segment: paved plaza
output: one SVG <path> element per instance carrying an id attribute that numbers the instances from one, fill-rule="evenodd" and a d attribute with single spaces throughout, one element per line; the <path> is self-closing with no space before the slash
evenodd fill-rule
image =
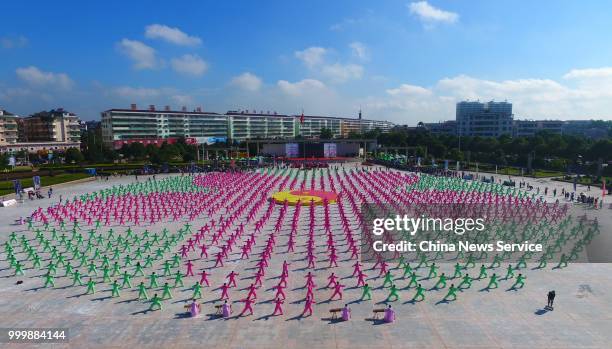
<path id="1" fill-rule="evenodd" d="M 373 290 L 371 301 L 360 301 L 362 291 L 353 275 L 355 259 L 351 257 L 338 205 L 329 205 L 331 239 L 339 251 L 338 267 L 329 268 L 329 235 L 324 227 L 324 205 L 314 206 L 314 246 L 317 266 L 309 269 L 305 251 L 309 238 L 309 206 L 301 206 L 297 215 L 295 206 L 285 206 L 268 201 L 271 194 L 301 183 L 305 174 L 289 170 L 272 173 L 258 172 L 257 177 L 202 177 L 200 189 L 184 188 L 184 183 L 191 183 L 192 177 L 176 175 L 157 176 L 156 182 L 176 183 L 169 191 L 182 191 L 179 197 L 211 201 L 182 203 L 174 196 L 154 197 L 174 201 L 158 210 L 167 215 L 156 221 L 151 216 L 136 223 L 129 216 L 122 224 L 113 218 L 112 207 L 107 208 L 111 222 L 96 229 L 95 236 L 112 228 L 116 234 L 125 237 L 128 228 L 141 237 L 146 231 L 178 237 L 176 243 L 139 276 L 132 277 L 132 287 L 121 288 L 119 297 L 111 297 L 111 282 L 102 281 L 102 269 L 98 264 L 96 294 L 86 294 L 85 286 L 72 286 L 72 277 L 64 277 L 64 267 L 58 266 L 54 287 L 44 287 L 47 264 L 53 260 L 50 252 L 41 253 L 42 267 L 35 268 L 16 242 L 16 257 L 25 263 L 25 276 L 16 276 L 3 247 L 0 251 L 0 328 L 68 328 L 69 343 L 56 344 L 0 344 L 1 348 L 128 348 L 367 348 L 609 348 L 612 341 L 612 263 L 570 263 L 567 267 L 554 269 L 555 263 L 538 270 L 535 261 L 519 271 L 527 277 L 523 288 L 511 289 L 515 279 L 500 280 L 498 289 L 487 289 L 487 279 L 473 281 L 473 286 L 458 293 L 457 301 L 443 302 L 447 289 L 433 289 L 435 279 L 422 281 L 427 290 L 424 302 L 412 302 L 415 291 L 393 262 L 389 263 L 399 290 L 400 299 L 390 303 L 398 319 L 391 324 L 374 319 L 373 310 L 386 307 L 389 290 L 383 287 L 383 278 L 372 264 L 363 265 L 363 270 Z M 40 251 L 36 228 L 43 230 L 43 221 L 37 221 L 32 228 L 14 223 L 18 219 L 58 203 L 60 194 L 65 199 L 120 186 L 138 188 L 152 177 L 116 177 L 107 181 L 95 180 L 55 187 L 52 199 L 35 200 L 0 209 L 0 246 L 4 246 L 14 231 L 18 241 L 22 235 Z M 305 182 L 313 188 L 330 190 L 330 178 L 334 178 L 336 192 L 344 192 L 341 202 L 355 237 L 360 238 L 357 216 L 346 197 L 377 190 L 374 184 L 405 180 L 409 173 L 383 174 L 379 183 L 372 167 L 367 167 L 368 174 L 328 176 L 311 174 Z M 610 196 L 598 210 L 574 204 L 574 210 L 598 220 L 600 232 L 585 252 L 591 261 L 606 261 L 612 250 L 612 220 Z M 162 293 L 162 285 L 167 282 L 174 286 L 174 272 L 185 274 L 187 260 L 193 261 L 195 275 L 183 277 L 184 285 L 171 288 L 172 298 L 161 301 L 164 309 L 151 311 L 149 301 L 139 300 L 138 284 L 154 271 L 160 276 L 159 286 L 147 290 L 149 297 Z M 188 253 L 168 277 L 163 277 L 164 261 L 171 260 L 204 225 L 211 229 L 204 239 L 210 257 L 201 257 L 199 247 Z M 243 309 L 250 285 L 255 282 L 260 255 L 268 246 L 271 252 L 251 316 L 237 316 Z M 185 306 L 192 298 L 192 286 L 199 281 L 202 269 L 208 271 L 210 286 L 202 287 L 202 313 L 196 319 L 186 316 Z M 231 272 L 237 273 L 237 285 L 228 291 L 234 314 L 225 319 L 216 315 L 216 305 L 220 305 L 221 287 Z M 275 308 L 275 288 L 281 277 L 284 262 L 289 262 L 284 315 L 271 316 Z M 300 316 L 305 308 L 306 277 L 309 272 L 315 276 L 313 316 Z M 548 202 L 553 202 L 552 187 L 573 191 L 572 184 L 542 179 L 524 179 L 536 187 L 549 187 Z M 335 289 L 325 287 L 332 271 L 345 287 L 341 299 L 329 300 Z M 228 236 L 234 234 L 236 242 L 221 266 L 216 266 L 216 257 Z M 345 304 L 351 308 L 352 320 L 344 322 L 332 319 L 329 310 Z M 150 192 L 142 190 L 120 204 L 154 205 L 146 199 Z M 554 311 L 544 310 L 549 290 L 556 290 Z M 85 239 L 95 224 L 82 220 L 79 230 Z M 242 257 L 242 248 L 252 235 L 255 241 L 247 259 Z M 600 197 L 601 190 L 579 186 L 577 191 Z M 453 263 L 440 263 L 440 272 L 453 275 Z M 81 219 L 91 207 L 78 206 L 73 213 Z M 359 164 L 343 164 L 342 171 L 364 170 Z M 215 231 L 224 232 L 218 243 L 212 243 L 211 237 Z M 292 234 L 295 239 L 295 251 L 287 251 Z M 72 223 L 67 221 L 64 234 L 71 236 Z M 233 214 L 237 217 L 222 228 L 219 222 L 229 220 Z M 52 236 L 48 229 L 41 233 L 47 240 Z M 291 221 L 294 216 L 297 229 L 293 232 Z M 143 205 L 133 212 L 146 212 Z M 51 241 L 51 245 L 65 246 L 58 241 Z M 100 198 L 88 196 L 85 200 L 94 201 Z M 122 250 L 121 263 L 128 253 Z M 256 228 L 256 222 L 263 222 L 260 230 Z M 420 269 L 418 274 L 427 274 L 426 269 Z M 120 274 L 110 279 L 121 281 Z M 50 226 L 59 226 L 56 218 Z M 242 224 L 244 232 L 237 234 Z"/>

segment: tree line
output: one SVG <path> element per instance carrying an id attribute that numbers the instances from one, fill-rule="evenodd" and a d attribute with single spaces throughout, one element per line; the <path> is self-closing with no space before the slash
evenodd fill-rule
<path id="1" fill-rule="evenodd" d="M 595 168 L 600 160 L 605 163 L 612 161 L 612 139 L 608 137 L 604 139 L 594 140 L 581 135 L 557 134 L 544 131 L 529 137 L 512 137 L 505 135 L 498 137 L 490 137 L 443 135 L 436 135 L 424 130 L 408 130 L 404 128 L 395 128 L 391 132 L 383 133 L 377 130 L 364 134 L 364 138 L 376 138 L 380 146 L 416 147 L 418 156 L 426 155 L 430 158 L 487 163 L 502 166 L 528 167 L 528 157 L 532 157 L 532 167 L 537 168 L 564 171 L 573 168 L 581 168 L 585 170 L 591 170 Z"/>
<path id="2" fill-rule="evenodd" d="M 436 135 L 422 129 L 411 129 L 397 127 L 384 134 L 378 129 L 361 134 L 355 133 L 348 134 L 348 138 L 376 139 L 379 146 L 406 147 L 415 147 L 415 155 L 429 159 L 477 162 L 503 166 L 528 167 L 528 156 L 532 155 L 532 168 L 564 171 L 579 168 L 586 172 L 595 173 L 600 158 L 604 164 L 612 161 L 612 137 L 596 140 L 579 135 L 564 135 L 542 132 L 530 137 L 511 137 L 506 135 L 499 137 L 478 137 L 447 135 Z M 173 162 L 187 162 L 197 160 L 197 149 L 195 145 L 187 144 L 184 138 L 179 138 L 175 144 L 164 143 L 160 146 L 146 145 L 139 143 L 124 144 L 122 148 L 115 150 L 103 144 L 100 128 L 96 128 L 83 133 L 81 149 L 72 148 L 64 152 L 54 152 L 52 159 L 62 158 L 65 163 L 95 163 L 112 162 L 118 159 L 125 159 L 129 161 L 148 161 L 158 164 Z M 48 154 L 41 153 L 28 155 L 32 162 L 48 160 Z M 320 135 L 320 139 L 329 139 L 333 137 L 331 130 L 323 128 Z M 9 154 L 0 154 L 0 167 L 7 167 Z M 605 175 L 612 173 L 612 165 L 605 168 Z M 17 158 L 24 155 L 17 153 Z"/>

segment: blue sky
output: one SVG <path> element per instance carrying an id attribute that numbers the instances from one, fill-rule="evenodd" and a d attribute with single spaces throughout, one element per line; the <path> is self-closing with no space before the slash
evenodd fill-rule
<path id="1" fill-rule="evenodd" d="M 136 104 L 196 108 L 219 112 L 241 109 L 297 113 L 354 116 L 361 106 L 366 117 L 410 124 L 454 118 L 454 103 L 466 99 L 513 101 L 516 118 L 538 119 L 612 119 L 612 47 L 610 43 L 612 3 L 605 1 L 378 1 L 345 1 L 247 1 L 207 2 L 199 1 L 161 2 L 75 2 L 2 2 L 3 24 L 0 29 L 0 107 L 22 115 L 60 106 L 77 113 L 84 119 L 97 119 L 101 110 Z"/>

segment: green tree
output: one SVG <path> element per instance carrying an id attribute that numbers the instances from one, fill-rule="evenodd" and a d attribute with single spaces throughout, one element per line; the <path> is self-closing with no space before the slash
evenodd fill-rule
<path id="1" fill-rule="evenodd" d="M 333 133 L 331 129 L 324 127 L 320 129 L 320 139 L 332 139 L 333 137 Z"/>
<path id="2" fill-rule="evenodd" d="M 145 147 L 142 143 L 138 142 L 134 142 L 129 145 L 129 155 L 136 160 L 143 160 L 146 156 L 147 155 Z"/>
<path id="3" fill-rule="evenodd" d="M 151 160 L 151 161 L 158 164 L 161 164 L 169 162 L 179 162 L 183 160 L 179 147 L 175 145 L 165 142 L 160 146 L 158 154 L 157 152 Z"/>
<path id="4" fill-rule="evenodd" d="M 78 164 L 83 162 L 84 161 L 84 157 L 80 150 L 77 148 L 71 148 L 67 149 L 64 155 L 66 163 L 76 163 Z"/>
<path id="5" fill-rule="evenodd" d="M 0 169 L 4 169 L 9 167 L 8 166 L 10 155 L 7 153 L 1 153 L 0 156 Z"/>
<path id="6" fill-rule="evenodd" d="M 145 148 L 146 155 L 150 160 L 159 154 L 159 147 L 153 144 L 148 144 Z"/>

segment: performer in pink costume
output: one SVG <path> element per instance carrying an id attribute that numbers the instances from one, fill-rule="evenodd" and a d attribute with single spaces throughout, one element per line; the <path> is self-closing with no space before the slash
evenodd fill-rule
<path id="1" fill-rule="evenodd" d="M 379 276 L 385 275 L 386 274 L 388 270 L 387 271 L 388 264 L 386 262 L 382 261 L 380 263 L 380 271 Z"/>
<path id="2" fill-rule="evenodd" d="M 208 276 L 212 275 L 207 273 L 206 274 L 206 270 L 203 270 L 200 275 L 201 275 L 200 284 L 205 283 L 206 283 L 207 286 L 210 286 L 208 279 Z"/>
<path id="3" fill-rule="evenodd" d="M 313 287 L 310 285 L 308 285 L 307 288 L 306 298 L 314 298 Z"/>
<path id="4" fill-rule="evenodd" d="M 222 292 L 220 300 L 221 298 L 221 300 L 225 299 L 229 299 L 229 293 L 228 295 L 229 286 L 225 283 L 220 287 Z"/>
<path id="5" fill-rule="evenodd" d="M 236 282 L 235 277 L 239 275 L 239 274 L 233 271 L 227 275 L 228 280 L 229 278 L 228 285 L 231 287 L 236 287 Z"/>
<path id="6" fill-rule="evenodd" d="M 352 276 L 358 275 L 361 271 L 361 264 L 359 262 L 355 262 L 354 266 L 353 264 L 354 270 Z"/>
<path id="7" fill-rule="evenodd" d="M 330 300 L 333 300 L 336 295 L 338 295 L 340 300 L 342 300 L 343 297 L 342 290 L 345 286 L 340 284 L 341 283 L 336 283 L 336 284 L 334 287 L 334 292 L 330 298 Z"/>
<path id="8" fill-rule="evenodd" d="M 251 284 L 248 288 L 249 290 L 249 294 L 248 292 L 247 298 L 251 298 L 255 299 L 257 298 L 256 291 L 257 287 L 253 284 Z"/>
<path id="9" fill-rule="evenodd" d="M 207 251 L 207 246 L 204 244 L 203 243 L 200 247 L 201 251 L 200 256 L 201 259 L 203 255 L 204 256 L 207 258 L 209 257 Z"/>
<path id="10" fill-rule="evenodd" d="M 275 308 L 273 314 L 272 312 L 272 316 L 279 315 L 283 315 L 282 304 L 285 302 L 281 299 L 276 297 L 275 302 Z"/>
<path id="11" fill-rule="evenodd" d="M 306 283 L 307 288 L 308 286 L 312 287 L 316 287 L 316 285 L 313 280 L 313 274 L 311 272 L 307 272 L 309 273 L 305 276 L 307 280 Z"/>
<path id="12" fill-rule="evenodd" d="M 185 276 L 194 276 L 193 269 L 193 265 L 194 265 L 192 261 L 190 260 L 188 260 L 187 264 L 186 262 L 187 271 Z"/>
<path id="13" fill-rule="evenodd" d="M 255 281 L 255 285 L 262 286 L 262 279 L 264 275 L 264 272 L 262 271 L 258 271 L 256 274 Z"/>
<path id="14" fill-rule="evenodd" d="M 288 241 L 287 245 L 288 247 L 286 252 L 294 252 L 295 245 L 295 241 L 294 240 L 293 235 L 291 235 Z"/>
<path id="15" fill-rule="evenodd" d="M 247 244 L 243 246 L 242 249 L 241 259 L 249 259 L 249 256 L 250 248 L 248 244 Z"/>
<path id="16" fill-rule="evenodd" d="M 332 271 L 332 273 L 328 278 L 329 282 L 326 286 L 327 288 L 334 287 L 336 287 L 335 286 L 337 282 L 338 278 Z"/>
<path id="17" fill-rule="evenodd" d="M 338 258 L 336 254 L 332 252 L 330 255 L 329 260 L 329 267 L 331 268 L 333 266 L 338 267 L 337 260 Z"/>
<path id="18" fill-rule="evenodd" d="M 222 260 L 223 258 L 223 254 L 224 253 L 220 252 L 216 254 L 216 262 L 214 266 L 215 267 L 219 266 L 220 264 L 222 268 L 224 265 Z"/>
<path id="19" fill-rule="evenodd" d="M 248 316 L 249 315 L 253 315 L 252 303 L 253 305 L 254 301 L 249 298 L 247 298 L 243 300 L 245 304 L 245 305 L 242 311 L 239 315 L 239 316 L 243 316 L 248 310 L 249 312 Z"/>
<path id="20" fill-rule="evenodd" d="M 291 263 L 287 263 L 287 261 L 283 261 L 282 270 L 282 275 L 288 275 L 288 268 L 290 264 Z"/>
<path id="21" fill-rule="evenodd" d="M 313 298 L 307 297 L 305 301 L 305 304 L 303 312 L 300 316 L 305 317 L 307 312 L 308 312 L 308 316 L 312 316 L 313 311 L 312 307 L 315 302 Z"/>
<path id="22" fill-rule="evenodd" d="M 309 254 L 308 257 L 308 268 L 310 268 L 315 269 L 316 268 L 314 260 L 318 258 L 313 254 Z"/>
<path id="23" fill-rule="evenodd" d="M 366 274 L 360 271 L 358 277 L 357 286 L 364 286 L 365 284 L 365 279 L 367 276 Z"/>
<path id="24" fill-rule="evenodd" d="M 287 286 L 287 280 L 288 274 L 282 274 L 279 281 L 279 285 L 283 285 L 281 286 L 285 287 Z"/>
<path id="25" fill-rule="evenodd" d="M 276 299 L 280 299 L 285 300 L 286 298 L 286 296 L 283 290 L 285 288 L 279 283 L 280 284 L 272 288 L 277 290 L 276 291 L 275 297 Z"/>

